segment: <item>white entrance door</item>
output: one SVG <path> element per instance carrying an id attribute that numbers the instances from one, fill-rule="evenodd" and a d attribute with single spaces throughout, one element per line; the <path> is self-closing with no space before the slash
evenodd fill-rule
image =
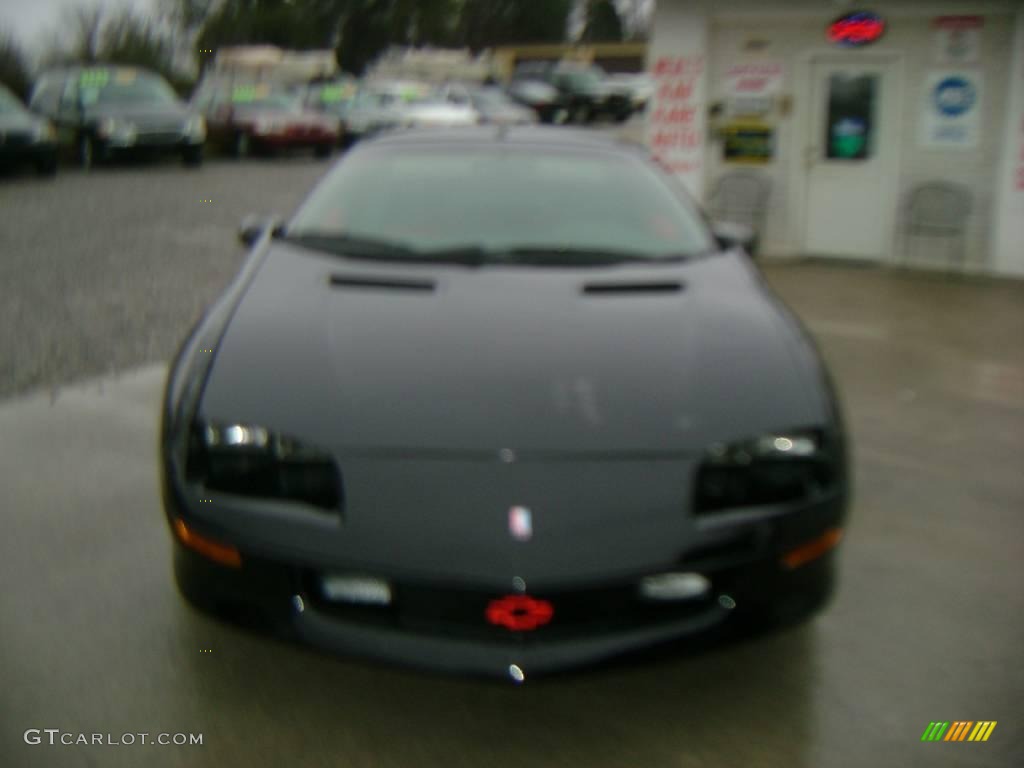
<path id="1" fill-rule="evenodd" d="M 899 120 L 894 66 L 886 61 L 829 58 L 813 60 L 811 64 L 812 85 L 811 120 L 804 159 L 807 174 L 804 249 L 806 254 L 881 260 L 888 255 L 893 243 L 893 185 L 896 180 L 896 159 Z"/>

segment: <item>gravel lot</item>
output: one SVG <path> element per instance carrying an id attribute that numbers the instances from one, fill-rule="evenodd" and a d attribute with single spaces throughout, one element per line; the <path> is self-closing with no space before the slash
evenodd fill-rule
<path id="1" fill-rule="evenodd" d="M 103 168 L 89 174 L 64 168 L 56 180 L 40 180 L 30 174 L 5 174 L 0 180 L 0 398 L 40 387 L 51 387 L 96 374 L 168 359 L 196 317 L 230 280 L 245 255 L 234 234 L 240 219 L 248 213 L 290 213 L 331 163 L 302 156 L 236 162 L 213 160 L 199 170 L 187 170 L 174 162 Z"/>

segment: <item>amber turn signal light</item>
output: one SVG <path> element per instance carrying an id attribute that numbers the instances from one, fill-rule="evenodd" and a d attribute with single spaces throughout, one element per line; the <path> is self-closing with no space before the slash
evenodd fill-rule
<path id="1" fill-rule="evenodd" d="M 822 556 L 837 546 L 842 537 L 842 528 L 831 528 L 818 537 L 786 552 L 781 559 L 782 566 L 790 570 L 795 569 Z"/>
<path id="2" fill-rule="evenodd" d="M 190 529 L 182 519 L 176 518 L 173 524 L 173 528 L 177 537 L 182 544 L 210 560 L 229 567 L 240 568 L 242 563 L 241 556 L 238 550 L 232 546 L 221 543 L 201 535 Z"/>

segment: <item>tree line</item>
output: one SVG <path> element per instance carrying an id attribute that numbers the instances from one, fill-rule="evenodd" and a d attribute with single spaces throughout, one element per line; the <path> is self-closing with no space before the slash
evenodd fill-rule
<path id="1" fill-rule="evenodd" d="M 476 52 L 496 45 L 563 42 L 569 38 L 572 19 L 576 17 L 579 39 L 586 42 L 611 42 L 644 35 L 641 20 L 646 0 L 158 0 L 156 15 L 143 15 L 125 8 L 106 12 L 98 5 L 83 5 L 63 15 L 61 27 L 53 32 L 37 63 L 42 67 L 74 62 L 106 62 L 142 66 L 161 73 L 182 89 L 188 85 L 179 65 L 182 51 L 190 51 L 202 65 L 211 59 L 205 53 L 225 46 L 248 44 L 269 44 L 291 49 L 334 49 L 341 68 L 358 75 L 389 46 L 426 46 L 466 48 Z M 9 31 L 0 30 L 0 81 L 23 97 L 28 93 L 35 64 Z"/>

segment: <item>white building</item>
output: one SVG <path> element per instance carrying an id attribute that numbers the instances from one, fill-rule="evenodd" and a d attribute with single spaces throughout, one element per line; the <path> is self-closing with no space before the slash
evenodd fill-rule
<path id="1" fill-rule="evenodd" d="M 1024 276 L 1024 3 L 1013 0 L 881 0 L 863 7 L 839 0 L 657 0 L 647 65 L 658 81 L 657 96 L 647 112 L 647 137 L 652 148 L 700 199 L 708 203 L 723 176 L 737 172 L 757 175 L 768 193 L 761 229 L 761 251 L 766 255 L 816 255 L 925 266 L 951 266 L 971 272 Z M 955 184 L 971 199 L 961 244 L 950 232 L 908 233 L 911 193 L 930 181 Z M 955 212 L 945 219 L 956 229 Z"/>

